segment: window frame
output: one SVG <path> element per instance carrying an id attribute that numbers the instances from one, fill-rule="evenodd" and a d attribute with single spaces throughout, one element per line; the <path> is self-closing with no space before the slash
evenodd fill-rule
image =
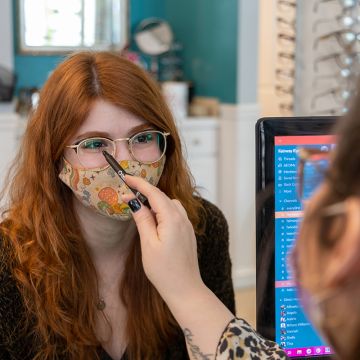
<path id="1" fill-rule="evenodd" d="M 117 51 L 123 49 L 128 42 L 129 34 L 129 9 L 128 0 L 111 0 L 119 3 L 115 6 L 119 6 L 120 26 L 120 33 L 118 41 L 112 41 L 106 44 L 89 46 L 32 46 L 25 44 L 25 35 L 24 31 L 25 23 L 24 2 L 27 0 L 17 0 L 16 5 L 17 29 L 17 43 L 18 53 L 26 55 L 63 55 L 75 51 L 88 50 L 103 51 L 101 50 Z M 112 14 L 114 20 L 118 16 L 113 13 L 113 14 Z M 114 27 L 111 31 L 115 31 Z"/>

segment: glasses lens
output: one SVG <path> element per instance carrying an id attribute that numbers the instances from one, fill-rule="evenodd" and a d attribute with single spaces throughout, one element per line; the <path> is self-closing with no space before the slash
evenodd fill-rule
<path id="1" fill-rule="evenodd" d="M 108 165 L 108 164 L 104 157 L 102 153 L 104 150 L 113 155 L 114 153 L 114 145 L 112 141 L 108 139 L 102 138 L 90 138 L 82 141 L 79 145 L 78 150 L 78 154 L 79 160 L 84 167 L 91 168 L 95 168 L 102 167 Z"/>
<path id="2" fill-rule="evenodd" d="M 326 171 L 328 167 L 329 163 L 329 152 L 320 150 L 309 155 L 309 156 L 304 162 L 302 169 L 302 174 L 300 174 L 301 184 L 299 184 L 301 188 L 300 191 L 302 201 L 307 200 L 311 197 L 313 193 L 324 180 Z"/>
<path id="3" fill-rule="evenodd" d="M 144 131 L 133 136 L 130 141 L 130 148 L 133 155 L 136 160 L 140 162 L 147 163 L 152 163 L 158 161 L 163 155 L 165 151 L 166 147 L 166 136 L 162 133 L 158 131 Z"/>

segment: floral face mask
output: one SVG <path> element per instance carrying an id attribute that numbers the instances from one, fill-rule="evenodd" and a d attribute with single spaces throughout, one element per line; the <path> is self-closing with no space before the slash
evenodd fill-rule
<path id="1" fill-rule="evenodd" d="M 121 199 L 122 194 L 132 193 L 111 167 L 96 169 L 76 169 L 64 158 L 64 165 L 58 177 L 69 187 L 80 202 L 86 206 L 91 208 L 100 214 L 118 220 L 126 221 L 132 218 L 130 208 Z M 131 160 L 124 160 L 119 163 L 128 174 L 141 177 L 145 179 L 151 184 L 156 186 L 161 176 L 165 162 L 165 156 L 156 162 L 151 164 L 143 164 L 137 161 Z"/>

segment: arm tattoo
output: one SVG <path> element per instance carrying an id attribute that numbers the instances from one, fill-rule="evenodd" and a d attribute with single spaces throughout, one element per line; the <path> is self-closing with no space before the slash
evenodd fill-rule
<path id="1" fill-rule="evenodd" d="M 204 354 L 201 352 L 199 347 L 193 343 L 193 335 L 190 329 L 186 328 L 183 331 L 185 338 L 192 355 L 194 359 L 207 360 L 209 360 L 215 356 L 211 354 Z"/>

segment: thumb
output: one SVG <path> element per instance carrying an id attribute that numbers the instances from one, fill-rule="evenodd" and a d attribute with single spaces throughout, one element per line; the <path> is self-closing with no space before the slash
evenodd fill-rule
<path id="1" fill-rule="evenodd" d="M 141 242 L 147 241 L 153 241 L 158 240 L 157 225 L 153 214 L 151 210 L 142 204 L 137 198 L 133 198 L 127 202 L 129 207 L 132 211 L 133 217 L 139 232 Z M 123 199 L 126 203 L 126 198 L 124 195 Z"/>

